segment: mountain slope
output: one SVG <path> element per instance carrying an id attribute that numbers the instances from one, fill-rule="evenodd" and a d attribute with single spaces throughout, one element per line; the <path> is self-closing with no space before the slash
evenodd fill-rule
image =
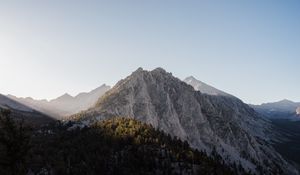
<path id="1" fill-rule="evenodd" d="M 296 119 L 297 117 L 297 108 L 300 107 L 300 103 L 295 102 L 288 100 L 281 100 L 281 101 L 270 103 L 264 103 L 260 105 L 249 105 L 253 108 L 258 112 L 262 114 L 267 117 L 274 119 Z"/>
<path id="2" fill-rule="evenodd" d="M 272 123 L 274 127 L 273 130 L 277 132 L 276 136 L 272 142 L 273 147 L 285 158 L 295 165 L 300 170 L 300 162 L 299 155 L 300 151 L 299 149 L 300 143 L 299 138 L 300 140 L 300 117 L 297 113 L 297 108 L 300 104 L 289 100 L 282 100 L 277 102 L 271 103 L 266 103 L 259 105 L 251 105 L 256 111 L 269 119 Z"/>
<path id="3" fill-rule="evenodd" d="M 31 151 L 35 153 L 30 160 L 29 169 L 36 174 L 70 174 L 74 175 L 91 174 L 111 175 L 120 174 L 126 175 L 155 174 L 164 174 L 173 175 L 183 174 L 196 175 L 198 174 L 209 175 L 213 174 L 218 175 L 232 175 L 240 171 L 234 165 L 230 168 L 222 163 L 218 157 L 210 158 L 204 153 L 191 149 L 187 142 L 183 142 L 164 133 L 155 129 L 151 126 L 132 119 L 120 118 L 115 118 L 95 123 L 91 127 L 80 129 L 74 129 L 75 123 L 60 124 L 55 126 L 48 126 L 43 129 L 33 137 L 33 147 Z"/>
<path id="4" fill-rule="evenodd" d="M 87 109 L 93 106 L 97 101 L 104 93 L 110 89 L 110 87 L 105 85 L 103 85 L 87 93 L 81 93 L 74 97 L 73 97 L 67 93 L 55 99 L 49 101 L 45 100 L 35 100 L 31 98 L 18 98 L 14 96 L 10 95 L 8 95 L 8 97 L 21 103 L 55 118 L 59 118 L 59 119 L 65 116 L 71 115 Z"/>
<path id="5" fill-rule="evenodd" d="M 0 94 L 0 107 L 3 108 L 9 109 L 22 111 L 27 112 L 33 112 L 34 110 L 22 104 L 11 99 L 6 97 L 6 96 Z"/>
<path id="6" fill-rule="evenodd" d="M 292 167 L 270 146 L 267 143 L 268 135 L 266 134 L 269 130 L 271 124 L 267 121 L 263 119 L 251 108 L 238 99 L 233 97 L 205 95 L 195 90 L 190 86 L 176 78 L 171 74 L 160 68 L 150 71 L 145 71 L 140 68 L 127 78 L 119 82 L 100 99 L 95 107 L 76 115 L 70 118 L 79 120 L 85 123 L 89 123 L 115 116 L 127 116 L 149 124 L 172 135 L 188 141 L 192 147 L 211 153 L 215 149 L 223 158 L 227 162 L 241 164 L 245 169 L 254 172 L 267 174 L 280 173 L 281 169 L 287 173 L 296 173 Z"/>
<path id="7" fill-rule="evenodd" d="M 5 96 L 0 94 L 0 110 L 3 109 L 7 109 L 11 111 L 11 114 L 14 119 L 20 120 L 24 119 L 24 122 L 33 126 L 44 124 L 54 121 L 53 119 L 48 116 L 37 111 L 18 102 L 11 99 Z"/>
<path id="8" fill-rule="evenodd" d="M 231 95 L 226 93 L 211 86 L 205 83 L 198 80 L 192 76 L 185 78 L 183 81 L 188 84 L 192 86 L 196 91 L 200 91 L 202 93 L 212 95 L 230 96 L 233 96 Z"/>
<path id="9" fill-rule="evenodd" d="M 279 152 L 281 153 L 283 157 L 290 161 L 300 170 L 300 156 L 299 158 L 300 152 L 300 148 L 299 150 L 300 142 L 300 121 L 289 120 L 285 119 L 271 119 L 271 120 L 275 127 L 274 129 L 280 133 L 279 137 L 273 143 L 274 148 Z"/>

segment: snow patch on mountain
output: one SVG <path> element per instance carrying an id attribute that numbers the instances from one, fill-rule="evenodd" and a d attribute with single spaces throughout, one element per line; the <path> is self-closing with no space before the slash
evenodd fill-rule
<path id="1" fill-rule="evenodd" d="M 192 86 L 196 91 L 201 91 L 199 92 L 211 95 L 229 96 L 233 96 L 229 94 L 215 88 L 205 83 L 198 80 L 192 76 L 188 76 L 190 77 L 185 78 L 183 81 L 188 84 Z"/>

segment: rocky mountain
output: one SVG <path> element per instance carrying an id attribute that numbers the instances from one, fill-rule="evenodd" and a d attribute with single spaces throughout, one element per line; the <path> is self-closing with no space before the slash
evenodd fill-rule
<path id="1" fill-rule="evenodd" d="M 105 84 L 89 92 L 85 93 L 81 93 L 77 95 L 74 97 L 68 94 L 67 93 L 55 99 L 49 101 L 45 100 L 37 100 L 30 98 L 20 98 L 10 95 L 6 96 L 8 97 L 38 111 L 40 111 L 52 117 L 60 119 L 61 118 L 65 116 L 71 115 L 87 109 L 93 106 L 97 101 L 104 93 L 110 89 L 110 87 Z"/>
<path id="2" fill-rule="evenodd" d="M 192 86 L 196 91 L 200 91 L 202 93 L 211 95 L 228 96 L 233 96 L 229 94 L 224 92 L 209 85 L 205 83 L 200 81 L 201 80 L 198 80 L 192 76 L 188 76 L 190 77 L 185 78 L 183 81 L 188 84 Z"/>
<path id="3" fill-rule="evenodd" d="M 20 120 L 24 119 L 24 122 L 33 125 L 31 126 L 45 124 L 50 122 L 54 120 L 50 118 L 50 117 L 35 110 L 18 102 L 11 99 L 5 96 L 0 94 L 0 110 L 3 109 L 7 109 L 11 111 L 11 114 L 14 119 Z"/>
<path id="4" fill-rule="evenodd" d="M 299 146 L 300 144 L 299 140 L 300 138 L 300 117 L 297 113 L 297 109 L 299 109 L 300 104 L 289 100 L 282 100 L 277 102 L 271 103 L 266 103 L 259 105 L 249 105 L 252 107 L 259 113 L 263 116 L 267 118 L 272 122 L 273 126 L 273 130 L 277 133 L 275 138 L 272 143 L 273 147 L 283 156 L 296 167 L 300 170 L 300 160 L 298 155 L 300 154 Z"/>
<path id="5" fill-rule="evenodd" d="M 146 71 L 140 68 L 121 81 L 104 95 L 100 98 L 95 107 L 88 110 L 72 116 L 71 119 L 80 121 L 86 124 L 90 124 L 97 121 L 117 116 L 126 116 L 150 124 L 156 128 L 188 142 L 193 147 L 211 153 L 215 150 L 224 160 L 225 162 L 239 164 L 246 170 L 258 174 L 282 174 L 282 171 L 287 174 L 297 174 L 297 171 L 286 162 L 272 147 L 269 143 L 269 133 L 271 133 L 271 124 L 257 113 L 251 108 L 240 100 L 231 96 L 220 96 L 204 94 L 198 91 L 195 91 L 193 87 L 174 77 L 169 73 L 162 69 L 158 68 L 152 71 Z"/>
<path id="6" fill-rule="evenodd" d="M 267 117 L 274 119 L 297 119 L 297 115 L 296 117 L 297 112 L 297 108 L 299 108 L 300 106 L 300 102 L 295 102 L 288 100 L 285 99 L 277 102 L 269 103 L 264 103 L 260 105 L 249 105 L 253 108 L 258 112 L 262 114 Z"/>

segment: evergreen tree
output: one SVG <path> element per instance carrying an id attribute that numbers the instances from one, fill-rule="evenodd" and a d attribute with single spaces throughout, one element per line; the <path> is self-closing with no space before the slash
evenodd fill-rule
<path id="1" fill-rule="evenodd" d="M 26 160 L 29 150 L 30 146 L 30 138 L 28 132 L 28 128 L 24 126 L 23 121 L 14 121 L 11 116 L 11 112 L 8 110 L 1 110 L 0 115 L 0 155 L 1 159 L 0 160 L 0 174 L 6 175 L 19 175 L 26 174 L 27 170 L 27 164 Z"/>

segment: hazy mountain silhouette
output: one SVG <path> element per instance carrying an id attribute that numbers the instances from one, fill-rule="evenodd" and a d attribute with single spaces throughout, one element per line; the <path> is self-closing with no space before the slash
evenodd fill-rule
<path id="1" fill-rule="evenodd" d="M 277 102 L 269 103 L 264 103 L 260 105 L 249 105 L 252 107 L 258 112 L 262 114 L 267 117 L 276 119 L 297 119 L 297 110 L 300 106 L 300 102 L 295 102 L 288 100 L 285 99 Z"/>
<path id="2" fill-rule="evenodd" d="M 50 117 L 44 114 L 29 107 L 11 99 L 5 96 L 0 94 L 0 110 L 5 109 L 7 109 L 11 111 L 11 114 L 13 118 L 19 120 L 23 120 L 24 118 L 24 122 L 27 124 L 30 124 L 34 126 L 37 125 L 45 124 L 50 122 L 54 120 L 50 118 Z"/>
<path id="3" fill-rule="evenodd" d="M 34 109 L 42 112 L 48 115 L 59 119 L 63 117 L 77 113 L 83 110 L 85 110 L 93 106 L 97 101 L 106 91 L 110 89 L 110 87 L 105 84 L 89 92 L 79 94 L 74 97 L 68 94 L 67 93 L 55 99 L 49 101 L 45 100 L 37 100 L 30 98 L 20 98 L 10 95 L 6 96 L 10 98 Z"/>

